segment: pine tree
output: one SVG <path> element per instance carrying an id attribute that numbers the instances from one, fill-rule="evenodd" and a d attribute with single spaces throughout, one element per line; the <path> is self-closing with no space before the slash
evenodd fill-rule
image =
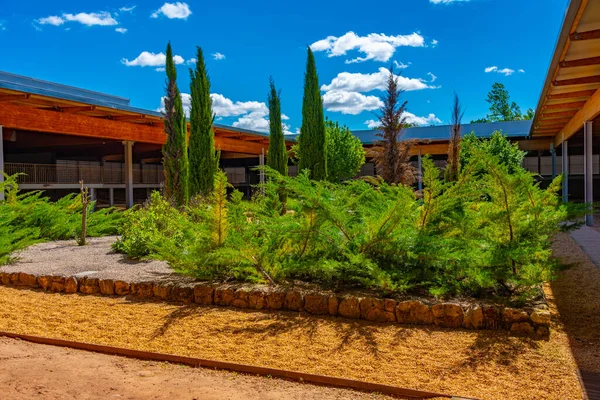
<path id="1" fill-rule="evenodd" d="M 445 172 L 445 177 L 446 181 L 450 182 L 457 181 L 460 167 L 460 153 L 461 131 L 461 122 L 464 114 L 464 110 L 458 96 L 455 91 L 451 115 L 451 119 L 452 123 L 448 153 L 447 166 Z"/>
<path id="2" fill-rule="evenodd" d="M 326 136 L 322 98 L 320 91 L 317 72 L 313 53 L 309 46 L 307 56 L 302 113 L 302 123 L 300 133 L 298 140 L 299 144 L 299 170 L 307 169 L 310 170 L 310 177 L 315 180 L 325 180 L 327 176 Z"/>
<path id="3" fill-rule="evenodd" d="M 183 108 L 181 96 L 177 86 L 176 80 L 177 76 L 175 65 L 173 61 L 172 49 L 169 41 L 166 51 L 166 66 L 167 82 L 166 95 L 164 99 L 165 112 L 164 119 L 164 126 L 167 137 L 166 143 L 163 147 L 163 159 L 165 178 L 165 193 L 167 198 L 171 199 L 179 206 L 187 204 L 189 193 L 189 170 L 187 148 L 187 131 L 185 114 Z"/>
<path id="4" fill-rule="evenodd" d="M 191 96 L 189 160 L 190 166 L 190 195 L 208 195 L 213 189 L 219 162 L 219 152 L 215 151 L 213 123 L 214 119 L 210 94 L 210 82 L 205 65 L 202 49 L 197 47 L 197 59 L 195 71 L 190 69 L 190 76 L 191 80 L 190 87 Z"/>
<path id="5" fill-rule="evenodd" d="M 416 181 L 416 170 L 410 162 L 410 149 L 413 143 L 411 140 L 400 140 L 404 134 L 403 129 L 407 125 L 405 112 L 407 102 L 400 104 L 399 99 L 402 91 L 398 88 L 398 79 L 393 70 L 393 66 L 391 66 L 389 72 L 386 93 L 383 98 L 383 104 L 380 110 L 379 117 L 379 128 L 380 132 L 376 134 L 381 139 L 371 151 L 377 167 L 379 175 L 389 184 L 403 184 L 410 185 Z"/>
<path id="6" fill-rule="evenodd" d="M 270 79 L 270 91 L 268 96 L 269 114 L 270 127 L 269 146 L 267 157 L 267 162 L 268 166 L 279 172 L 281 175 L 288 175 L 288 156 L 286 148 L 282 125 L 281 113 L 280 92 L 277 91 L 272 77 Z"/>

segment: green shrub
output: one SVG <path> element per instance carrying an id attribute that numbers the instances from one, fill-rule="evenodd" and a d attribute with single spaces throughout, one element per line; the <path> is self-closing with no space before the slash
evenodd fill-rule
<path id="1" fill-rule="evenodd" d="M 51 240 L 64 240 L 76 238 L 81 230 L 81 219 L 82 205 L 80 195 L 71 194 L 53 202 L 43 196 L 43 192 L 39 191 L 20 193 L 16 179 L 18 175 L 9 176 L 5 174 L 5 181 L 0 184 L 0 190 L 6 191 L 6 200 L 0 203 L 0 265 L 11 261 L 14 252 L 39 242 Z M 93 237 L 116 234 L 121 218 L 121 213 L 108 209 L 93 211 L 94 202 L 90 202 L 88 206 L 88 236 Z"/>

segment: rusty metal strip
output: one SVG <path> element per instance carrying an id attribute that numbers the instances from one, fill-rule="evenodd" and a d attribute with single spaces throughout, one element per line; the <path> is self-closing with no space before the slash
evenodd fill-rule
<path id="1" fill-rule="evenodd" d="M 411 389 L 375 383 L 335 377 L 262 367 L 189 357 L 136 350 L 110 346 L 79 342 L 0 331 L 0 336 L 24 340 L 35 343 L 83 350 L 112 355 L 116 355 L 139 359 L 175 363 L 194 367 L 211 368 L 238 372 L 256 375 L 269 376 L 310 383 L 320 385 L 354 389 L 363 391 L 415 398 L 433 398 L 468 399 L 466 398 L 431 392 Z"/>

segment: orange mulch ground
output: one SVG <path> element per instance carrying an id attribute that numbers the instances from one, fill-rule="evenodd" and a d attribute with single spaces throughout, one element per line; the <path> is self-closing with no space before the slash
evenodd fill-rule
<path id="1" fill-rule="evenodd" d="M 555 319 L 549 341 L 510 336 L 507 332 L 454 330 L 381 324 L 284 312 L 266 313 L 223 308 L 136 301 L 132 299 L 44 293 L 37 291 L 0 287 L 0 330 L 102 344 L 271 367 L 385 383 L 405 387 L 487 399 L 581 399 L 582 394 L 567 336 Z"/>

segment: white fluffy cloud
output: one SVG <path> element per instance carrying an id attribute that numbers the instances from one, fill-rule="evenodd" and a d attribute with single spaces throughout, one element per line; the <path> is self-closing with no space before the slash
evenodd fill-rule
<path id="1" fill-rule="evenodd" d="M 138 6 L 134 5 L 127 7 L 127 6 L 119 8 L 119 11 L 124 12 L 131 12 Z"/>
<path id="2" fill-rule="evenodd" d="M 429 0 L 430 3 L 437 4 L 450 4 L 456 2 L 462 2 L 471 1 L 469 0 Z"/>
<path id="3" fill-rule="evenodd" d="M 323 91 L 338 90 L 358 92 L 368 92 L 374 90 L 385 90 L 389 73 L 388 68 L 380 67 L 378 72 L 369 74 L 344 72 L 339 73 L 328 85 L 324 84 L 321 88 Z M 417 78 L 408 78 L 400 75 L 396 75 L 398 82 L 399 89 L 406 91 L 420 90 L 434 88 L 438 87 L 428 85 L 425 80 Z"/>
<path id="4" fill-rule="evenodd" d="M 404 115 L 406 118 L 406 122 L 410 124 L 415 124 L 423 126 L 425 125 L 438 124 L 443 122 L 432 113 L 425 117 L 417 116 L 414 114 L 409 112 L 405 112 Z M 371 119 L 364 122 L 370 130 L 376 128 L 380 125 L 380 122 L 376 120 Z"/>
<path id="5" fill-rule="evenodd" d="M 118 25 L 118 21 L 108 12 L 86 13 L 82 12 L 75 14 L 65 13 L 60 16 L 50 16 L 38 19 L 35 22 L 40 25 L 47 25 L 60 26 L 67 22 L 77 22 L 87 26 L 111 26 Z"/>
<path id="6" fill-rule="evenodd" d="M 268 108 L 264 102 L 252 101 L 242 102 L 238 101 L 234 102 L 230 99 L 218 93 L 212 93 L 211 95 L 213 112 L 218 116 L 227 117 L 238 116 L 251 113 L 258 113 L 264 115 L 262 116 L 268 115 Z"/>
<path id="7" fill-rule="evenodd" d="M 311 49 L 316 52 L 321 51 L 326 51 L 329 57 L 333 57 L 346 55 L 348 51 L 357 50 L 366 56 L 347 60 L 346 63 L 356 63 L 371 60 L 386 62 L 394 55 L 397 47 L 407 46 L 412 47 L 424 47 L 424 38 L 419 34 L 414 32 L 408 35 L 389 36 L 384 34 L 371 33 L 366 36 L 359 36 L 355 33 L 351 31 L 340 37 L 330 36 L 324 39 L 317 41 L 310 45 Z"/>
<path id="8" fill-rule="evenodd" d="M 222 60 L 226 58 L 227 57 L 223 54 L 219 52 L 217 52 L 212 54 L 213 59 L 218 60 Z"/>
<path id="9" fill-rule="evenodd" d="M 513 74 L 515 70 L 508 68 L 499 69 L 497 66 L 491 66 L 484 69 L 484 73 L 489 73 L 493 72 L 495 73 L 504 74 L 505 76 L 509 76 Z M 526 72 L 522 69 L 518 69 L 518 73 L 523 73 Z"/>
<path id="10" fill-rule="evenodd" d="M 161 14 L 165 16 L 170 19 L 187 19 L 192 13 L 187 3 L 178 2 L 174 3 L 165 3 L 157 10 L 151 14 L 151 18 L 158 18 Z"/>
<path id="11" fill-rule="evenodd" d="M 405 69 L 409 67 L 409 66 L 413 63 L 409 62 L 406 64 L 402 62 L 399 62 L 395 60 L 392 62 L 394 63 L 394 67 L 398 69 Z"/>
<path id="12" fill-rule="evenodd" d="M 364 95 L 354 91 L 333 90 L 326 92 L 323 96 L 323 105 L 328 111 L 339 112 L 346 114 L 357 115 L 364 111 L 370 111 L 375 110 L 381 107 L 382 103 L 379 97 L 370 95 Z"/>
<path id="13" fill-rule="evenodd" d="M 115 30 L 116 32 L 121 33 L 123 34 L 127 32 L 129 30 L 126 28 L 116 28 Z"/>
<path id="14" fill-rule="evenodd" d="M 162 52 L 157 54 L 145 51 L 143 51 L 140 55 L 131 61 L 125 58 L 120 61 L 127 66 L 139 66 L 144 67 L 148 66 L 155 67 L 163 67 L 166 63 L 166 55 Z M 175 64 L 180 64 L 184 63 L 184 59 L 178 55 L 173 56 L 173 60 Z"/>

